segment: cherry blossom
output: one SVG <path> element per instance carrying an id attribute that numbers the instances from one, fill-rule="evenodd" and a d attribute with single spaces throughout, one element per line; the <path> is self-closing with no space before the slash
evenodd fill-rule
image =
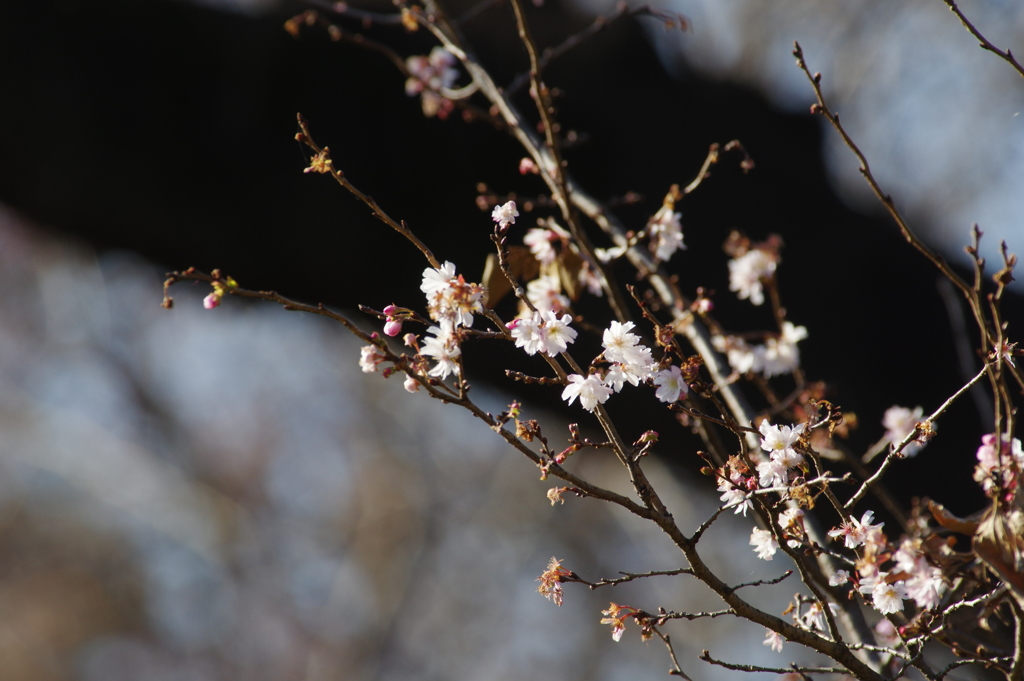
<path id="1" fill-rule="evenodd" d="M 815 602 L 810 604 L 806 612 L 800 618 L 799 623 L 808 629 L 823 632 L 827 631 L 827 622 L 824 614 L 824 610 L 818 602 Z M 828 603 L 829 608 L 834 616 L 838 613 L 838 605 L 833 603 Z"/>
<path id="2" fill-rule="evenodd" d="M 758 369 L 766 378 L 791 373 L 800 366 L 800 358 L 797 342 L 806 338 L 808 334 L 806 328 L 802 326 L 798 327 L 786 320 L 782 325 L 782 332 L 778 338 L 772 337 L 767 339 L 764 345 L 754 349 L 755 355 L 761 355 L 754 361 L 761 365 Z"/>
<path id="3" fill-rule="evenodd" d="M 430 318 L 443 324 L 449 324 L 454 327 L 473 325 L 473 314 L 482 312 L 482 299 L 486 288 L 476 283 L 467 283 L 461 275 L 456 275 L 455 265 L 446 261 L 441 268 L 426 268 L 423 272 L 422 282 L 420 288 L 426 294 Z"/>
<path id="4" fill-rule="evenodd" d="M 377 346 L 373 345 L 368 345 L 361 348 L 361 356 L 359 364 L 364 373 L 372 373 L 377 371 L 377 365 L 381 362 L 385 360 L 385 356 Z"/>
<path id="5" fill-rule="evenodd" d="M 542 351 L 549 356 L 554 357 L 567 350 L 567 345 L 574 342 L 578 332 L 569 326 L 572 319 L 567 313 L 560 318 L 552 311 L 537 311 L 527 318 L 519 318 L 511 329 L 511 334 L 515 341 L 517 347 L 522 347 L 530 356 Z"/>
<path id="6" fill-rule="evenodd" d="M 573 343 L 577 336 L 577 331 L 568 326 L 572 319 L 571 315 L 565 314 L 559 319 L 554 312 L 547 311 L 539 313 L 542 318 L 542 326 L 541 333 L 544 352 L 550 357 L 554 357 L 567 350 L 568 344 Z"/>
<path id="7" fill-rule="evenodd" d="M 770 561 L 778 548 L 778 544 L 770 530 L 763 530 L 755 527 L 752 532 L 749 543 L 757 553 L 759 559 Z"/>
<path id="8" fill-rule="evenodd" d="M 907 598 L 903 581 L 896 581 L 890 584 L 883 579 L 884 575 L 881 573 L 872 590 L 872 601 L 874 608 L 884 615 L 892 614 L 903 610 L 903 600 Z"/>
<path id="9" fill-rule="evenodd" d="M 774 275 L 777 264 L 775 259 L 767 252 L 758 248 L 753 248 L 737 258 L 730 260 L 728 264 L 730 276 L 730 290 L 737 292 L 739 298 L 748 299 L 755 305 L 761 305 L 764 301 L 762 280 L 767 279 Z"/>
<path id="10" fill-rule="evenodd" d="M 608 361 L 641 367 L 649 366 L 652 362 L 650 349 L 640 343 L 640 336 L 629 332 L 636 326 L 631 322 L 621 323 L 617 321 L 612 321 L 607 329 L 603 332 L 602 343 L 605 357 Z"/>
<path id="11" fill-rule="evenodd" d="M 804 430 L 804 424 L 793 426 L 781 426 L 772 425 L 766 420 L 760 424 L 759 429 L 762 436 L 761 441 L 761 448 L 770 453 L 772 460 L 780 462 L 788 468 L 798 466 L 803 460 L 803 456 L 793 449 L 793 445 L 798 442 Z"/>
<path id="12" fill-rule="evenodd" d="M 642 365 L 636 364 L 624 364 L 616 362 L 612 364 L 604 378 L 605 384 L 612 388 L 613 392 L 620 392 L 626 382 L 636 386 L 650 377 L 653 364 Z"/>
<path id="13" fill-rule="evenodd" d="M 563 248 L 569 243 L 570 234 L 552 221 L 548 221 L 546 227 L 531 228 L 523 238 L 524 243 L 528 246 L 536 259 L 543 264 L 550 264 L 557 258 L 558 252 L 554 247 L 554 243 L 560 243 Z"/>
<path id="14" fill-rule="evenodd" d="M 527 297 L 537 309 L 543 311 L 564 312 L 570 307 L 570 301 L 562 292 L 561 283 L 557 275 L 544 275 L 527 283 Z"/>
<path id="15" fill-rule="evenodd" d="M 913 599 L 918 606 L 923 609 L 936 608 L 947 588 L 941 569 L 929 563 L 922 550 L 920 539 L 904 538 L 898 550 L 893 553 L 893 558 L 896 563 L 895 571 L 908 574 L 904 582 L 907 597 Z"/>
<path id="16" fill-rule="evenodd" d="M 546 569 L 538 579 L 541 583 L 538 588 L 538 592 L 557 605 L 561 607 L 563 598 L 562 580 L 572 575 L 571 571 L 561 565 L 561 560 L 552 557 Z"/>
<path id="17" fill-rule="evenodd" d="M 492 212 L 492 220 L 496 222 L 500 228 L 504 229 L 510 224 L 515 224 L 515 218 L 520 215 L 514 201 L 509 201 L 500 206 L 495 206 Z"/>
<path id="18" fill-rule="evenodd" d="M 983 489 L 987 492 L 991 491 L 998 481 L 1001 488 L 1012 491 L 1016 489 L 1020 471 L 1024 466 L 1024 450 L 1019 439 L 1015 438 L 1011 441 L 1005 435 L 1000 438 L 1001 446 L 996 447 L 997 437 L 992 434 L 987 434 L 982 437 L 982 444 L 977 451 L 976 455 L 979 462 L 975 470 L 974 477 L 975 481 L 982 483 Z"/>
<path id="19" fill-rule="evenodd" d="M 762 644 L 766 646 L 770 646 L 773 651 L 780 652 L 782 651 L 785 640 L 783 636 L 777 632 L 770 630 L 766 630 L 766 637 Z"/>
<path id="20" fill-rule="evenodd" d="M 409 57 L 405 62 L 410 75 L 405 84 L 406 93 L 410 96 L 420 95 L 424 114 L 429 117 L 437 115 L 443 119 L 453 107 L 453 103 L 440 93 L 453 85 L 458 76 L 458 72 L 454 67 L 457 58 L 442 47 L 438 46 L 433 48 L 429 56 L 417 55 Z"/>
<path id="21" fill-rule="evenodd" d="M 894 405 L 884 412 L 882 423 L 887 430 L 884 438 L 895 446 L 902 441 L 915 430 L 916 425 L 921 419 L 923 415 L 923 408 L 919 406 L 912 410 L 908 408 Z M 902 451 L 903 455 L 907 457 L 915 456 L 924 445 L 912 440 Z"/>
<path id="22" fill-rule="evenodd" d="M 422 278 L 422 282 L 420 288 L 428 297 L 432 294 L 442 292 L 448 288 L 455 276 L 456 268 L 454 264 L 447 260 L 440 268 L 427 268 L 423 271 Z"/>
<path id="23" fill-rule="evenodd" d="M 661 402 L 673 403 L 680 399 L 681 395 L 685 396 L 688 391 L 688 387 L 684 379 L 678 366 L 672 365 L 667 369 L 658 372 L 652 379 L 655 385 L 659 386 L 656 392 L 656 396 Z"/>
<path id="24" fill-rule="evenodd" d="M 840 568 L 834 574 L 829 577 L 829 584 L 832 586 L 841 586 L 846 584 L 849 582 L 850 576 L 849 572 Z"/>
<path id="25" fill-rule="evenodd" d="M 438 364 L 428 372 L 429 375 L 445 379 L 452 373 L 458 374 L 460 370 L 457 359 L 462 353 L 452 329 L 442 327 L 432 326 L 428 330 L 434 336 L 427 336 L 422 344 L 419 354 L 432 356 Z"/>
<path id="26" fill-rule="evenodd" d="M 682 229 L 680 220 L 681 214 L 673 211 L 673 207 L 669 205 L 663 205 L 649 222 L 647 228 L 652 240 L 651 246 L 658 260 L 666 261 L 678 250 L 684 250 Z"/>
<path id="27" fill-rule="evenodd" d="M 880 534 L 883 523 L 872 525 L 873 517 L 873 510 L 867 510 L 862 516 L 860 520 L 852 517 L 849 522 L 845 522 L 838 528 L 829 531 L 828 535 L 834 539 L 845 536 L 845 548 L 855 548 L 867 542 L 872 534 Z"/>
<path id="28" fill-rule="evenodd" d="M 562 399 L 571 405 L 578 396 L 581 404 L 587 411 L 593 411 L 597 405 L 605 402 L 613 392 L 611 388 L 607 387 L 596 374 L 590 374 L 585 378 L 577 373 L 568 376 L 569 383 L 562 392 Z"/>
<path id="29" fill-rule="evenodd" d="M 612 602 L 608 610 L 603 610 L 601 613 L 607 616 L 601 620 L 600 624 L 610 624 L 612 627 L 612 637 L 615 642 L 619 642 L 625 630 L 625 619 L 635 613 L 636 609 L 629 606 L 622 606 Z"/>
<path id="30" fill-rule="evenodd" d="M 722 492 L 720 499 L 726 507 L 735 505 L 734 514 L 742 514 L 746 517 L 747 510 L 753 507 L 745 489 L 745 479 L 743 475 L 737 471 L 732 470 L 728 479 L 719 479 L 718 491 Z"/>

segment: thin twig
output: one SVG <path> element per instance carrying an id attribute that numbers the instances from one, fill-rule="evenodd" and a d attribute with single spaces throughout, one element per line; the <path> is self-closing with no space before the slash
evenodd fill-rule
<path id="1" fill-rule="evenodd" d="M 858 169 L 876 196 L 893 218 L 906 241 L 933 263 L 961 292 L 968 301 L 979 325 L 985 333 L 989 333 L 979 301 L 972 288 L 950 267 L 946 261 L 929 247 L 912 231 L 893 201 L 892 197 L 884 192 L 871 171 L 866 157 L 847 132 L 841 123 L 838 114 L 832 112 L 825 101 L 820 85 L 821 77 L 819 73 L 811 73 L 805 61 L 802 49 L 798 43 L 794 43 L 793 54 L 796 58 L 798 67 L 805 73 L 813 88 L 818 102 L 812 106 L 812 113 L 818 113 L 825 117 L 841 137 L 846 145 L 855 155 L 860 165 Z"/>
<path id="2" fill-rule="evenodd" d="M 877 470 L 871 477 L 864 481 L 858 490 L 843 506 L 848 511 L 865 496 L 869 488 L 879 480 L 897 458 L 902 458 L 900 455 L 904 448 L 917 437 L 919 433 L 916 427 L 895 447 L 891 450 Z M 945 401 L 934 413 L 927 417 L 924 421 L 933 422 L 961 396 L 983 377 L 987 374 L 989 366 L 987 363 L 978 374 Z"/>
<path id="3" fill-rule="evenodd" d="M 603 578 L 596 582 L 591 582 L 579 577 L 565 578 L 565 582 L 576 582 L 584 584 L 592 590 L 606 586 L 613 586 L 624 583 L 630 582 L 637 579 L 647 578 L 655 576 L 668 576 L 685 574 L 692 575 L 693 571 L 689 568 L 680 568 L 680 569 L 661 571 L 652 571 L 644 573 L 639 573 L 619 572 L 624 577 L 616 578 Z"/>
<path id="4" fill-rule="evenodd" d="M 373 198 L 365 194 L 348 181 L 343 172 L 335 167 L 327 147 L 321 147 L 315 143 L 310 134 L 307 122 L 301 114 L 296 115 L 301 132 L 295 136 L 298 141 L 305 144 L 313 150 L 316 155 L 307 171 L 330 174 L 340 185 L 349 191 L 370 208 L 373 215 L 389 226 L 407 239 L 423 253 L 432 267 L 438 269 L 442 266 L 429 249 L 408 227 L 404 221 L 399 222 L 390 217 L 376 202 Z"/>
<path id="5" fill-rule="evenodd" d="M 1003 51 L 994 46 L 967 18 L 959 8 L 954 0 L 943 0 L 950 9 L 960 20 L 964 26 L 980 43 L 980 47 L 995 54 L 1006 61 L 1024 78 L 1024 68 L 1013 56 L 1009 49 Z"/>
<path id="6" fill-rule="evenodd" d="M 788 668 L 775 668 L 763 667 L 755 665 L 746 665 L 729 663 L 715 659 L 711 657 L 708 650 L 703 650 L 700 659 L 711 664 L 723 667 L 732 670 L 748 672 L 761 672 L 781 674 L 788 674 L 794 672 L 805 674 L 849 674 L 850 671 L 841 667 L 805 667 L 795 666 Z"/>

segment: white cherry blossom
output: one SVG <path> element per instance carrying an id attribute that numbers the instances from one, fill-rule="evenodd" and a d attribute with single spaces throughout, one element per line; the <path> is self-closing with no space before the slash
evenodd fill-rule
<path id="1" fill-rule="evenodd" d="M 594 374 L 590 374 L 585 378 L 577 373 L 567 376 L 570 382 L 563 391 L 561 398 L 571 405 L 578 396 L 581 404 L 587 411 L 593 411 L 597 405 L 605 402 L 609 398 L 613 391 L 603 383 L 599 377 Z"/>
<path id="2" fill-rule="evenodd" d="M 673 403 L 680 399 L 680 395 L 685 396 L 688 391 L 688 387 L 684 379 L 678 366 L 673 365 L 667 369 L 658 372 L 653 379 L 654 384 L 658 386 L 656 393 L 656 397 L 662 402 Z"/>
<path id="3" fill-rule="evenodd" d="M 500 206 L 495 206 L 492 212 L 492 220 L 496 222 L 503 230 L 510 224 L 515 224 L 515 219 L 519 214 L 514 201 L 509 201 Z"/>
<path id="4" fill-rule="evenodd" d="M 739 298 L 748 299 L 755 305 L 761 305 L 764 301 L 762 280 L 769 278 L 774 274 L 776 267 L 776 261 L 765 251 L 757 248 L 753 248 L 740 257 L 730 260 L 728 264 L 730 276 L 730 290 L 737 292 Z"/>

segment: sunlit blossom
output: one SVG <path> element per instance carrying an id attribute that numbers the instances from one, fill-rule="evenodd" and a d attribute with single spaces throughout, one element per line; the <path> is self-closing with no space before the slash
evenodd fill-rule
<path id="1" fill-rule="evenodd" d="M 607 387 L 597 375 L 591 374 L 586 377 L 576 374 L 568 375 L 569 383 L 562 392 L 562 399 L 571 405 L 578 396 L 581 404 L 587 411 L 593 411 L 597 405 L 605 402 L 613 392 L 611 388 Z"/>
<path id="2" fill-rule="evenodd" d="M 760 559 L 771 561 L 778 548 L 778 544 L 770 530 L 763 530 L 755 527 L 752 532 L 749 543 L 754 549 Z"/>
<path id="3" fill-rule="evenodd" d="M 656 393 L 656 397 L 662 402 L 673 403 L 680 399 L 680 395 L 685 396 L 688 391 L 688 387 L 679 367 L 672 364 L 668 369 L 660 371 L 654 376 L 652 380 L 654 384 L 658 386 Z"/>
<path id="4" fill-rule="evenodd" d="M 515 218 L 520 215 L 514 201 L 509 201 L 504 204 L 499 206 L 495 206 L 491 213 L 492 220 L 496 222 L 500 228 L 504 229 L 510 224 L 515 224 Z"/>

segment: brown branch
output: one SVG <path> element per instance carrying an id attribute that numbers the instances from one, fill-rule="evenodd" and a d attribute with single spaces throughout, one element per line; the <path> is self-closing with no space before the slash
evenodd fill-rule
<path id="1" fill-rule="evenodd" d="M 794 672 L 805 674 L 851 674 L 850 670 L 839 667 L 807 667 L 793 666 L 789 668 L 775 668 L 763 667 L 755 665 L 748 665 L 729 663 L 712 658 L 708 650 L 703 650 L 700 659 L 711 664 L 723 667 L 731 670 L 747 672 L 763 672 L 781 674 L 788 674 Z"/>

